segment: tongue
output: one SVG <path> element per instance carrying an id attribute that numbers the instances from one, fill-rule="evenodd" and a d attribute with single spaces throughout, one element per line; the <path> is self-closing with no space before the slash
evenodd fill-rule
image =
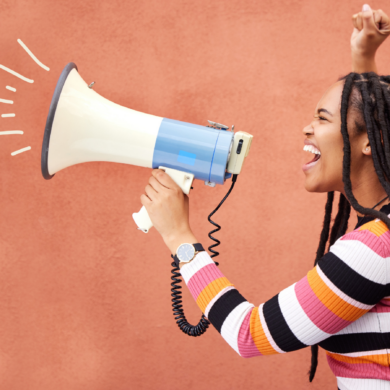
<path id="1" fill-rule="evenodd" d="M 307 163 L 308 164 L 312 163 L 316 161 L 320 158 L 320 155 L 316 154 L 312 160 Z"/>

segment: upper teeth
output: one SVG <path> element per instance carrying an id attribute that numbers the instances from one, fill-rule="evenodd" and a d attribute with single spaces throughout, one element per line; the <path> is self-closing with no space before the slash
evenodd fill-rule
<path id="1" fill-rule="evenodd" d="M 321 152 L 316 148 L 312 145 L 305 145 L 303 149 L 305 151 L 312 152 L 310 153 L 321 155 Z"/>

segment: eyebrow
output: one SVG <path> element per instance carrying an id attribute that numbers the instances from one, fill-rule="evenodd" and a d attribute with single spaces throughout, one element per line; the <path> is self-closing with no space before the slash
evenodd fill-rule
<path id="1" fill-rule="evenodd" d="M 333 114 L 328 111 L 328 110 L 324 108 L 321 108 L 317 110 L 317 114 L 324 113 L 329 114 L 327 115 L 333 116 Z"/>

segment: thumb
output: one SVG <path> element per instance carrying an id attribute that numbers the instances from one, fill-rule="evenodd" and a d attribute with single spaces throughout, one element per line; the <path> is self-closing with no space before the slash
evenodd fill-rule
<path id="1" fill-rule="evenodd" d="M 362 9 L 363 29 L 367 33 L 372 33 L 377 31 L 373 15 L 373 12 L 371 8 L 368 4 L 364 4 Z"/>

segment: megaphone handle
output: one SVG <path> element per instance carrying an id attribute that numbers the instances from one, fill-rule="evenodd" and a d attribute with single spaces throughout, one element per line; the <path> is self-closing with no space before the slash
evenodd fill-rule
<path id="1" fill-rule="evenodd" d="M 193 174 L 188 173 L 173 169 L 160 166 L 159 168 L 165 171 L 179 186 L 185 194 L 188 194 L 191 188 L 192 183 L 194 178 Z M 148 233 L 153 224 L 144 206 L 143 206 L 139 212 L 132 215 L 134 220 L 137 225 L 139 230 L 143 231 L 144 233 Z"/>
<path id="2" fill-rule="evenodd" d="M 138 230 L 140 230 L 144 232 L 144 233 L 148 233 L 149 229 L 153 226 L 153 224 L 149 216 L 145 207 L 146 206 L 143 206 L 138 213 L 133 213 L 133 218 L 138 227 Z"/>

